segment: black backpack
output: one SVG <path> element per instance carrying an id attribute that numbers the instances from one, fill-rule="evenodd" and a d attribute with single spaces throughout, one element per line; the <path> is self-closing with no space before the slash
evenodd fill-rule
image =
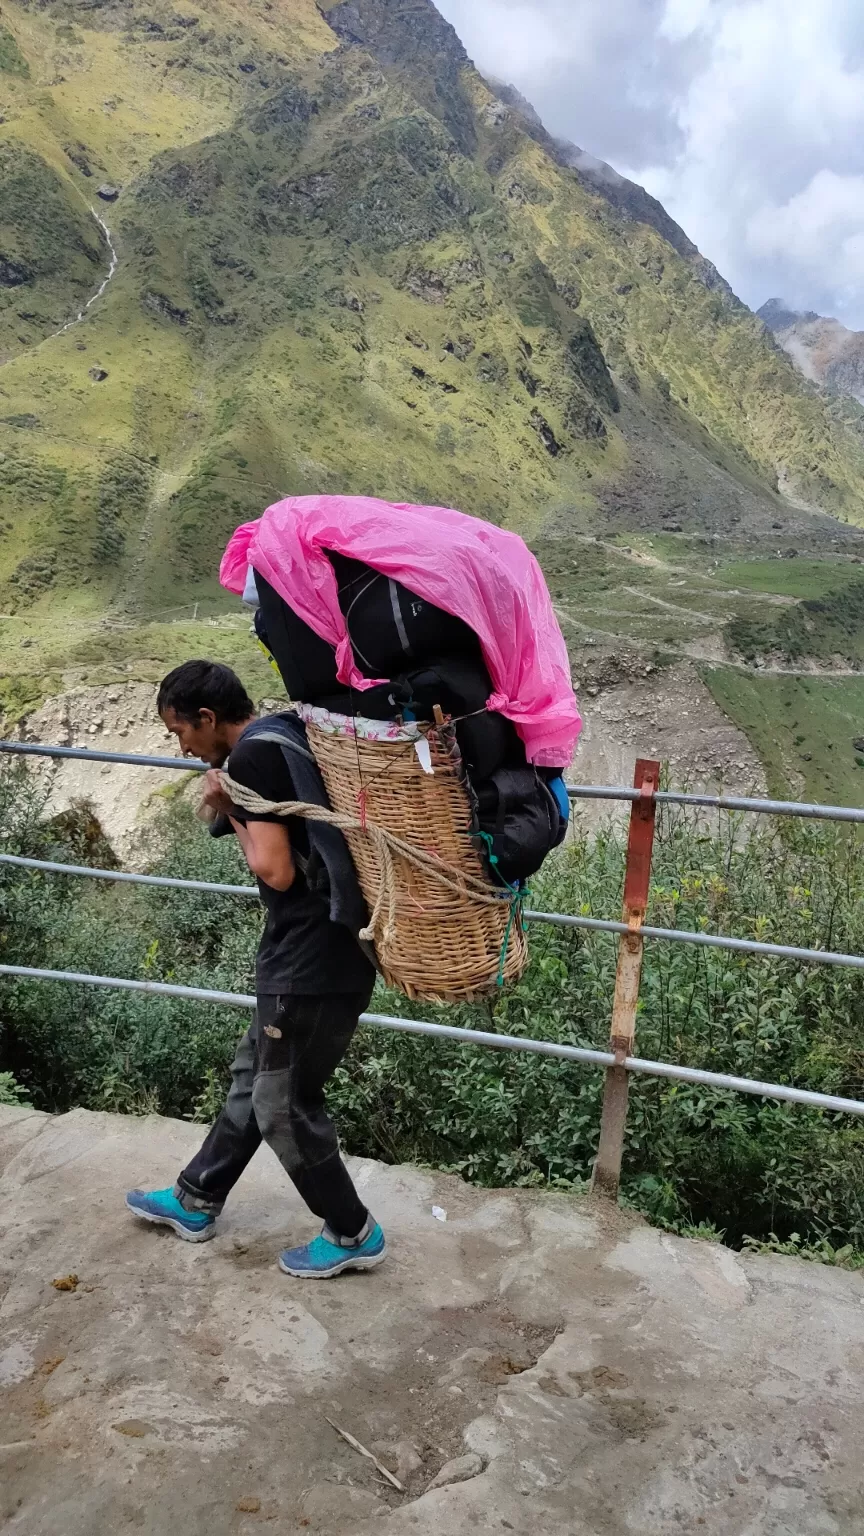
<path id="1" fill-rule="evenodd" d="M 510 885 L 526 880 L 538 871 L 547 856 L 564 841 L 567 829 L 556 797 L 543 778 L 532 767 L 506 768 L 500 769 L 488 779 L 473 786 L 476 803 L 476 838 L 494 873 Z"/>
<path id="2" fill-rule="evenodd" d="M 479 639 L 465 621 L 441 609 L 397 582 L 359 561 L 332 551 L 327 551 L 337 577 L 340 604 L 358 668 L 367 677 L 392 677 L 406 671 L 411 662 L 418 667 L 444 655 L 481 656 Z"/>

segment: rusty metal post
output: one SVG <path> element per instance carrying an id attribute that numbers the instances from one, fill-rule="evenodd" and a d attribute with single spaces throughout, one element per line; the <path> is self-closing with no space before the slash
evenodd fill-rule
<path id="1" fill-rule="evenodd" d="M 592 1192 L 617 1201 L 621 1169 L 628 1102 L 629 1079 L 623 1064 L 633 1053 L 644 944 L 641 932 L 647 913 L 655 829 L 656 793 L 659 787 L 660 763 L 641 759 L 636 764 L 634 787 L 640 791 L 639 799 L 632 802 L 624 888 L 623 919 L 630 931 L 620 939 L 612 1017 L 610 1050 L 615 1054 L 616 1065 L 607 1068 L 599 1145 L 592 1180 Z"/>

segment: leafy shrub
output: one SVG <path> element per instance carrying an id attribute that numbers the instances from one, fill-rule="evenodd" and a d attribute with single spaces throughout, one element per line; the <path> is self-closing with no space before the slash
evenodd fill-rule
<path id="1" fill-rule="evenodd" d="M 6 28 L 0 25 L 0 71 L 19 76 L 26 79 L 30 74 L 29 65 L 26 59 L 22 54 L 14 37 Z"/>
<path id="2" fill-rule="evenodd" d="M 28 1102 L 25 1090 L 16 1081 L 12 1074 L 7 1072 L 0 1072 L 0 1105 L 11 1106 L 25 1106 Z"/>

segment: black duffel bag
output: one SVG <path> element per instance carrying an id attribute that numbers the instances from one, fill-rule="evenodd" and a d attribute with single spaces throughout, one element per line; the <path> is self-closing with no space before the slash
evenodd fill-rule
<path id="1" fill-rule="evenodd" d="M 422 669 L 406 672 L 387 683 L 363 691 L 340 688 L 311 702 L 337 713 L 361 715 L 371 719 L 389 720 L 401 716 L 425 722 L 433 722 L 435 705 L 455 722 L 456 736 L 468 776 L 473 780 L 486 779 L 505 764 L 524 767 L 526 763 L 524 746 L 512 722 L 499 713 L 488 711 L 485 706 L 493 687 L 482 657 L 460 657 L 445 657 Z"/>
<path id="2" fill-rule="evenodd" d="M 420 670 L 410 672 L 397 680 L 394 691 L 404 700 L 403 706 L 421 720 L 434 720 L 434 706 L 438 705 L 455 723 L 456 736 L 467 773 L 472 781 L 486 779 L 504 764 L 526 765 L 524 746 L 512 722 L 501 714 L 486 709 L 486 701 L 493 690 L 491 680 L 482 657 L 447 656 Z"/>
<path id="3" fill-rule="evenodd" d="M 406 713 L 421 721 L 433 721 L 435 704 L 456 720 L 457 739 L 470 777 L 485 778 L 509 760 L 525 763 L 523 747 L 514 726 L 500 714 L 487 712 L 484 706 L 493 686 L 481 657 L 446 657 L 435 665 L 402 674 L 391 681 L 360 691 L 337 682 L 334 649 L 301 620 L 259 573 L 255 575 L 261 603 L 255 617 L 256 634 L 274 658 L 290 698 L 350 716 L 361 715 L 374 720 L 393 720 Z"/>
<path id="4" fill-rule="evenodd" d="M 479 639 L 466 623 L 410 592 L 406 587 L 354 559 L 330 551 L 339 589 L 339 599 L 358 669 L 366 677 L 392 678 L 430 665 L 437 656 L 473 658 L 483 666 Z M 347 692 L 337 680 L 335 651 L 286 603 L 260 572 L 254 572 L 260 604 L 260 633 L 276 662 L 290 698 L 336 708 L 335 699 Z M 367 712 L 370 718 L 391 718 L 386 709 L 386 694 L 382 694 L 377 705 L 384 713 Z"/>

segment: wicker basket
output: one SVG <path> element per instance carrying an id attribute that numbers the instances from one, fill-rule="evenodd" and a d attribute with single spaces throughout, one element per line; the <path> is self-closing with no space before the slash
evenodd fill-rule
<path id="1" fill-rule="evenodd" d="M 491 895 L 501 890 L 488 879 L 471 835 L 471 810 L 452 729 L 430 730 L 428 738 L 434 774 L 425 773 L 412 745 L 403 742 L 375 741 L 352 735 L 329 734 L 309 722 L 308 739 L 323 777 L 334 810 L 356 817 L 362 802 L 369 822 L 436 856 L 451 871 L 458 870 L 484 882 Z M 395 926 L 377 945 L 377 957 L 385 980 L 416 1000 L 449 1002 L 474 1000 L 491 992 L 499 982 L 519 979 L 527 964 L 527 946 L 520 912 L 505 894 L 491 905 L 444 885 L 424 869 L 399 858 Z M 347 831 L 346 835 L 367 902 L 372 909 L 380 881 L 378 855 L 372 840 L 361 831 Z"/>

